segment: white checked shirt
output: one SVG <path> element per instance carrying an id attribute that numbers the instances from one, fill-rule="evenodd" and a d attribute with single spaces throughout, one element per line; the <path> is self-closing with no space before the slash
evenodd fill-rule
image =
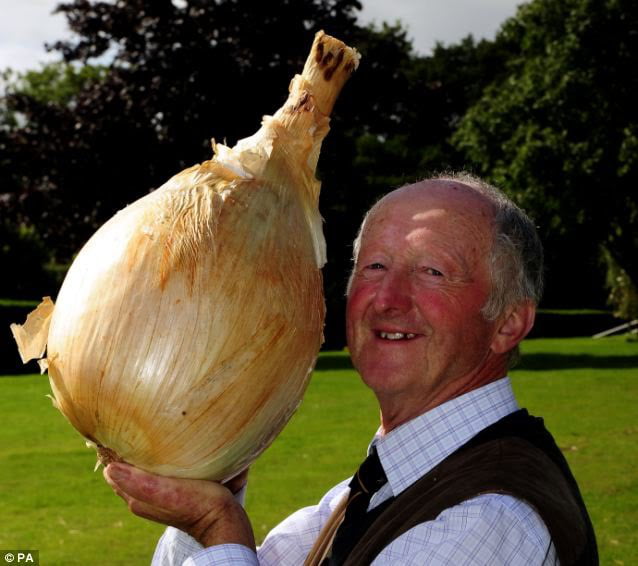
<path id="1" fill-rule="evenodd" d="M 468 500 L 444 511 L 434 520 L 419 524 L 394 540 L 372 562 L 373 566 L 395 565 L 408 566 L 438 565 L 455 566 L 540 565 L 559 564 L 555 548 L 546 527 L 534 509 L 522 501 L 507 495 L 485 494 Z M 390 497 L 398 495 L 483 429 L 518 409 L 508 378 L 503 378 L 445 403 L 398 427 L 385 436 L 375 435 L 371 445 L 376 445 L 388 482 L 371 498 L 371 509 Z M 330 490 L 317 505 L 297 511 L 272 530 L 256 553 L 246 547 L 235 544 L 220 545 L 204 549 L 193 539 L 175 528 L 168 528 L 160 540 L 153 558 L 153 566 L 219 566 L 224 565 L 301 566 L 318 535 L 321 528 L 347 490 L 348 478 Z"/>

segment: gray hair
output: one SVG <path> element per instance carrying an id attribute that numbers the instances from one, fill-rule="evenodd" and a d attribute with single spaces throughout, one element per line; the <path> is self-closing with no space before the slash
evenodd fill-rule
<path id="1" fill-rule="evenodd" d="M 454 173 L 429 178 L 424 181 L 451 181 L 461 183 L 486 198 L 493 208 L 494 235 L 489 259 L 491 278 L 491 292 L 481 311 L 487 320 L 495 320 L 510 306 L 526 301 L 531 301 L 537 305 L 542 295 L 543 287 L 543 250 L 535 225 L 525 212 L 520 208 L 499 189 L 470 174 L 464 173 Z M 359 253 L 364 226 L 371 212 L 376 208 L 375 204 L 366 215 L 353 245 L 353 257 L 355 264 Z M 351 276 L 348 286 L 348 293 L 350 288 Z"/>
<path id="2" fill-rule="evenodd" d="M 543 290 L 543 248 L 535 225 L 525 212 L 520 208 L 499 189 L 472 175 L 465 173 L 460 173 L 436 178 L 432 180 L 446 180 L 459 182 L 469 187 L 487 199 L 493 207 L 494 215 L 493 243 L 490 254 L 491 292 L 482 311 L 487 320 L 495 320 L 508 306 L 531 300 L 536 306 L 540 301 Z"/>

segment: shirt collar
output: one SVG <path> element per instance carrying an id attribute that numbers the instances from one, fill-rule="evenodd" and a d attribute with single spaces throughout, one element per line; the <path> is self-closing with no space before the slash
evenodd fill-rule
<path id="1" fill-rule="evenodd" d="M 403 424 L 384 436 L 378 432 L 370 445 L 376 445 L 381 463 L 388 479 L 388 484 L 394 497 L 411 485 L 479 432 L 519 408 L 512 390 L 510 379 L 505 377 L 469 392 L 444 403 Z"/>

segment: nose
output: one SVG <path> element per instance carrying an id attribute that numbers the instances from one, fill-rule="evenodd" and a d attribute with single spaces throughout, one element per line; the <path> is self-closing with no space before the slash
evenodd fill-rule
<path id="1" fill-rule="evenodd" d="M 409 311 L 412 307 L 412 287 L 410 274 L 403 271 L 389 269 L 379 281 L 374 298 L 374 308 L 380 314 L 404 313 Z"/>

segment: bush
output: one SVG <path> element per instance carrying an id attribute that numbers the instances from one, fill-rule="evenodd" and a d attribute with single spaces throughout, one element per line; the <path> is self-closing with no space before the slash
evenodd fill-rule
<path id="1" fill-rule="evenodd" d="M 51 294 L 59 285 L 55 271 L 49 267 L 52 263 L 52 258 L 45 245 L 34 226 L 22 223 L 14 224 L 5 219 L 0 224 L 0 271 L 4 274 L 0 281 L 0 297 L 9 297 L 13 299 L 36 299 L 46 294 Z"/>
<path id="2" fill-rule="evenodd" d="M 541 309 L 537 312 L 535 324 L 529 336 L 531 338 L 557 338 L 590 336 L 619 325 L 626 321 L 617 319 L 611 312 L 591 310 L 557 310 Z"/>

